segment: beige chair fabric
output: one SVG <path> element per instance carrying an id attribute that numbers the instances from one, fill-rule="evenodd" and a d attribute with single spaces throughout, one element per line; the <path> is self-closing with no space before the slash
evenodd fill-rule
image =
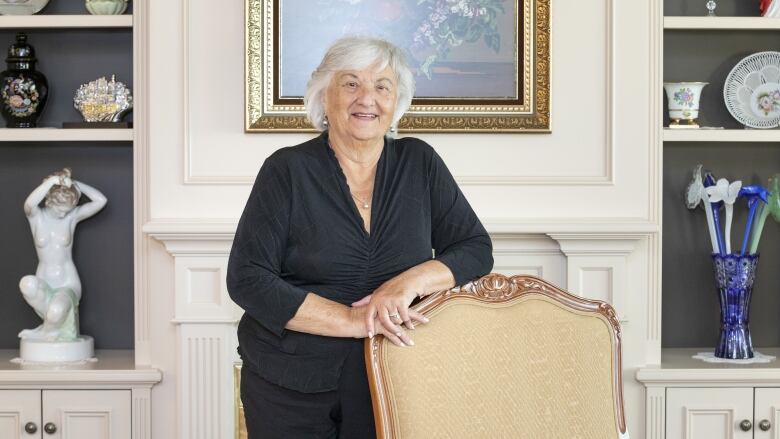
<path id="1" fill-rule="evenodd" d="M 427 299 L 419 307 L 432 321 L 411 332 L 416 346 L 399 348 L 379 337 L 368 342 L 367 357 L 379 437 L 408 439 L 457 438 L 618 438 L 625 432 L 620 377 L 619 331 L 613 310 L 605 303 L 579 299 L 536 278 L 521 276 L 511 278 L 491 274 L 478 283 Z"/>

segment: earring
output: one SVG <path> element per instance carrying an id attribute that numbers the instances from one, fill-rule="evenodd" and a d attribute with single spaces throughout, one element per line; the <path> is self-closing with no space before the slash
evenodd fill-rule
<path id="1" fill-rule="evenodd" d="M 396 132 L 396 128 L 395 126 L 391 126 L 389 130 L 391 133 L 395 133 Z"/>
<path id="2" fill-rule="evenodd" d="M 323 126 L 327 128 L 328 126 L 328 120 L 326 115 L 325 117 L 324 117 L 322 122 Z"/>

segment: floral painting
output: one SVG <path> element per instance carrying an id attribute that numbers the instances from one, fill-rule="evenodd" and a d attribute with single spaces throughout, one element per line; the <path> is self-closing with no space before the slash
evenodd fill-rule
<path id="1" fill-rule="evenodd" d="M 284 131 L 308 131 L 312 129 L 307 120 L 302 100 L 308 80 L 330 44 L 344 35 L 363 35 L 383 38 L 400 47 L 405 53 L 415 77 L 416 91 L 412 105 L 399 124 L 399 130 L 419 132 L 550 132 L 550 0 L 246 0 L 246 111 L 245 128 L 247 132 Z"/>
<path id="2" fill-rule="evenodd" d="M 517 51 L 516 29 L 518 25 L 516 5 L 513 0 L 282 0 L 280 4 L 281 21 L 280 32 L 284 56 L 280 59 L 281 97 L 302 96 L 308 79 L 330 43 L 346 34 L 370 35 L 384 38 L 403 48 L 416 74 L 417 97 L 464 98 L 516 98 L 518 94 L 518 78 L 514 55 Z"/>

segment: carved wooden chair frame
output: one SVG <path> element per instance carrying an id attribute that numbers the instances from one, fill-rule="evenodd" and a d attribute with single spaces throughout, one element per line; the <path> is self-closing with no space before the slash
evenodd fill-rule
<path id="1" fill-rule="evenodd" d="M 532 276 L 520 275 L 508 277 L 500 274 L 492 273 L 465 285 L 432 294 L 412 308 L 426 315 L 453 298 L 468 298 L 480 302 L 495 303 L 512 301 L 520 297 L 532 294 L 539 294 L 554 300 L 568 308 L 583 312 L 603 315 L 610 324 L 614 351 L 614 380 L 612 388 L 615 402 L 615 417 L 618 429 L 622 437 L 627 437 L 623 403 L 621 330 L 614 308 L 606 302 L 586 299 L 573 295 L 541 279 Z M 389 383 L 380 366 L 385 344 L 381 342 L 382 335 L 366 340 L 365 345 L 366 363 L 378 439 L 396 439 L 395 434 L 394 416 L 387 391 Z"/>

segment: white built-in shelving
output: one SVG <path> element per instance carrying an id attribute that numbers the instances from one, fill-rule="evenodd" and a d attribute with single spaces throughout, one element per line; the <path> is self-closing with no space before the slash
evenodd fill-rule
<path id="1" fill-rule="evenodd" d="M 133 15 L 101 15 L 79 14 L 77 15 L 14 15 L 0 16 L 0 29 L 37 29 L 124 28 L 133 29 Z M 17 142 L 80 141 L 134 141 L 134 136 L 132 128 L 124 129 L 70 129 L 46 128 L 16 129 L 0 128 L 0 142 L 10 141 Z"/>
<path id="2" fill-rule="evenodd" d="M 663 21 L 664 30 L 680 30 L 703 31 L 709 30 L 736 31 L 765 31 L 780 30 L 780 18 L 718 16 L 714 17 L 702 16 L 664 16 Z M 776 129 L 763 130 L 757 129 L 675 129 L 663 128 L 663 142 L 780 142 L 780 130 Z"/>
<path id="3" fill-rule="evenodd" d="M 665 16 L 664 21 L 664 29 L 697 30 L 776 30 L 780 29 L 780 19 L 760 17 L 715 17 Z"/>
<path id="4" fill-rule="evenodd" d="M 0 28 L 22 29 L 39 28 L 53 28 L 57 29 L 68 28 L 131 28 L 133 25 L 133 15 L 86 15 L 34 15 L 0 16 Z"/>
<path id="5" fill-rule="evenodd" d="M 133 141 L 133 132 L 132 128 L 86 129 L 35 128 L 0 128 L 0 141 L 29 142 L 62 141 Z"/>
<path id="6" fill-rule="evenodd" d="M 755 129 L 673 129 L 665 128 L 663 131 L 663 140 L 666 142 L 780 142 L 780 130 L 776 129 L 763 130 Z"/>

